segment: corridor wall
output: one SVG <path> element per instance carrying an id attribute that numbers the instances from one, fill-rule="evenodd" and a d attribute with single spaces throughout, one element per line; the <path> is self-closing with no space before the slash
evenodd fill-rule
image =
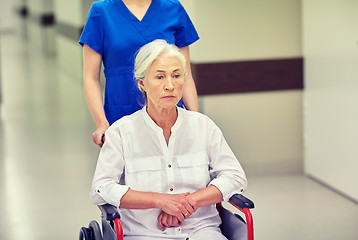
<path id="1" fill-rule="evenodd" d="M 305 141 L 304 170 L 307 175 L 311 176 L 341 193 L 358 202 L 358 190 L 357 186 L 358 178 L 356 171 L 358 167 L 358 106 L 358 32 L 357 28 L 358 18 L 358 1 L 352 1 L 328 0 L 323 2 L 318 0 L 303 0 L 303 38 L 305 61 L 305 72 L 304 117 L 304 137 Z"/>
<path id="2" fill-rule="evenodd" d="M 14 12 L 14 3 L 13 1 L 5 0 L 0 0 L 0 29 L 1 33 L 12 31 L 13 31 L 14 27 L 14 22 L 13 18 Z"/>
<path id="3" fill-rule="evenodd" d="M 85 23 L 88 11 L 93 1 L 87 0 L 54 0 L 54 7 L 56 18 L 56 29 L 57 27 L 56 36 L 56 45 L 58 61 L 61 68 L 78 79 L 80 84 L 82 81 L 82 49 L 78 43 L 79 38 L 83 27 Z"/>
<path id="4" fill-rule="evenodd" d="M 53 56 L 56 54 L 55 43 L 55 19 L 53 9 L 53 0 L 27 0 L 26 5 L 28 13 L 26 24 L 27 32 L 28 36 L 28 40 L 31 45 L 39 50 L 39 52 L 48 56 Z"/>
<path id="5" fill-rule="evenodd" d="M 301 1 L 297 0 L 248 1 L 240 0 L 181 0 L 183 4 L 188 11 L 199 33 L 201 39 L 191 47 L 191 58 L 200 98 L 201 110 L 215 121 L 222 130 L 229 144 L 249 175 L 286 174 L 301 174 L 303 169 L 302 162 L 302 80 L 302 73 L 301 18 Z M 293 73 L 285 68 L 293 61 L 294 67 Z M 297 79 L 296 84 L 283 86 L 292 79 Z M 223 92 L 218 90 L 224 86 Z"/>

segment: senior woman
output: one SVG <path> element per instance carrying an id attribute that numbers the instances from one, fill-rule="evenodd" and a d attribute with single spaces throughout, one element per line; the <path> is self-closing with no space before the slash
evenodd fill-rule
<path id="1" fill-rule="evenodd" d="M 135 77 L 138 82 L 138 87 L 143 91 L 146 98 L 146 105 L 140 110 L 115 122 L 106 132 L 106 141 L 101 150 L 98 161 L 92 185 L 91 197 L 94 204 L 99 205 L 107 203 L 118 206 L 123 226 L 124 235 L 126 240 L 137 239 L 143 240 L 158 239 L 172 239 L 215 240 L 226 239 L 221 233 L 219 227 L 221 220 L 215 207 L 215 203 L 227 200 L 234 194 L 243 192 L 247 186 L 245 174 L 241 166 L 226 142 L 219 128 L 206 116 L 200 113 L 186 110 L 175 106 L 181 98 L 186 74 L 185 69 L 185 59 L 176 46 L 169 44 L 163 40 L 156 40 L 140 48 L 135 60 Z"/>

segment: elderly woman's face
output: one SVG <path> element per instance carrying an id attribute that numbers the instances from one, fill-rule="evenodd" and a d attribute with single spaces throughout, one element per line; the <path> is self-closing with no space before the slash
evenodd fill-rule
<path id="1" fill-rule="evenodd" d="M 170 56 L 160 55 L 152 64 L 149 68 L 146 77 L 145 81 L 141 81 L 140 83 L 143 89 L 147 95 L 148 105 L 153 106 L 160 109 L 167 108 L 171 108 L 176 106 L 176 105 L 182 97 L 182 90 L 184 82 L 184 71 L 183 67 L 181 63 L 177 57 Z"/>

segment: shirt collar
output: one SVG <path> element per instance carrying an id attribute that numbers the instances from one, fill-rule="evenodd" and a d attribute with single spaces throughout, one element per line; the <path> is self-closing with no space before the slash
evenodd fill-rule
<path id="1" fill-rule="evenodd" d="M 152 128 L 155 131 L 159 133 L 163 133 L 163 129 L 158 126 L 149 115 L 147 112 L 147 106 L 144 106 L 141 111 L 142 111 L 144 120 L 148 126 Z M 176 134 L 175 133 L 180 127 L 182 120 L 183 109 L 178 107 L 176 107 L 177 109 L 178 116 L 176 121 L 172 127 L 171 130 L 172 134 Z"/>

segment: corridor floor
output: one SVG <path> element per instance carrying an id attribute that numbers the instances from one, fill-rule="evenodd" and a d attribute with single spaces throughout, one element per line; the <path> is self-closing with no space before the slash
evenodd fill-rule
<path id="1" fill-rule="evenodd" d="M 45 57 L 38 49 L 34 49 L 28 42 L 24 41 L 16 33 L 0 34 L 1 74 L 1 86 L 2 96 L 0 126 L 0 240 L 60 240 L 77 239 L 80 227 L 86 225 L 93 219 L 99 220 L 99 210 L 89 202 L 89 189 L 99 149 L 91 141 L 91 135 L 94 125 L 84 100 L 81 80 L 74 77 L 64 71 L 58 66 L 56 58 Z M 358 240 L 358 205 L 310 179 L 300 175 L 284 175 L 282 176 L 248 176 L 249 186 L 246 196 L 254 200 L 256 207 L 253 211 L 256 239 L 294 240 L 321 239 L 334 240 L 338 239 L 351 240 Z"/>

